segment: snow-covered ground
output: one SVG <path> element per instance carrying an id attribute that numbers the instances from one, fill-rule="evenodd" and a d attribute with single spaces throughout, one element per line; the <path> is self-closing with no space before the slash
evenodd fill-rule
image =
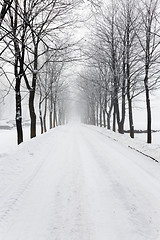
<path id="1" fill-rule="evenodd" d="M 153 145 L 157 145 L 157 143 L 160 147 L 160 132 L 159 131 L 157 132 L 153 132 L 152 135 L 152 143 Z M 136 140 L 140 140 L 144 142 L 148 141 L 147 140 L 147 134 L 145 133 L 137 133 L 136 135 L 135 133 L 135 138 Z"/>
<path id="2" fill-rule="evenodd" d="M 129 134 L 122 134 L 116 133 L 107 129 L 94 126 L 89 126 L 87 127 L 102 134 L 105 136 L 118 142 L 124 146 L 134 149 L 136 151 L 138 151 L 145 155 L 146 155 L 156 161 L 160 162 L 160 141 L 159 142 L 158 139 L 160 140 L 160 136 L 160 132 L 156 133 L 153 133 L 153 139 L 154 137 L 157 141 L 153 141 L 155 142 L 151 144 L 147 144 L 146 141 L 146 134 L 135 134 L 135 139 L 131 139 L 129 136 Z"/>
<path id="3" fill-rule="evenodd" d="M 17 149 L 17 135 L 15 126 L 11 123 L 9 121 L 9 123 L 4 120 L 5 121 L 0 121 L 0 157 L 10 154 Z M 23 132 L 24 140 L 25 142 L 29 140 L 30 140 L 30 128 L 29 124 L 25 124 L 23 127 Z M 40 135 L 40 126 L 41 125 L 37 124 L 37 135 Z"/>
<path id="4" fill-rule="evenodd" d="M 127 136 L 120 136 L 101 128 L 83 125 L 68 125 L 59 127 L 35 139 L 26 142 L 17 147 L 12 153 L 5 156 L 1 155 L 0 164 L 0 239 L 7 240 L 87 240 L 160 240 L 160 164 L 127 147 L 130 143 Z"/>

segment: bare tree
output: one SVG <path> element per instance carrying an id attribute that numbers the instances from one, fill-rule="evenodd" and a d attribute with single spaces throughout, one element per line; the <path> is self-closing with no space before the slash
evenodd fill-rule
<path id="1" fill-rule="evenodd" d="M 158 0 L 150 0 L 148 1 L 141 1 L 141 3 L 139 6 L 139 12 L 141 17 L 140 22 L 141 20 L 141 29 L 140 27 L 141 32 L 138 36 L 140 44 L 142 49 L 143 55 L 142 55 L 144 70 L 144 85 L 146 98 L 147 120 L 147 143 L 151 143 L 152 140 L 151 135 L 152 128 L 151 125 L 151 118 L 152 120 L 151 113 L 150 92 L 150 91 L 157 82 L 159 78 L 159 70 L 157 70 L 156 63 L 157 65 L 157 60 L 160 56 L 159 45 L 160 44 L 159 35 L 160 27 L 159 29 Z"/>
<path id="2" fill-rule="evenodd" d="M 49 110 L 49 123 L 50 129 L 55 126 L 56 121 L 57 117 L 56 107 L 57 101 L 57 94 L 59 93 L 61 85 L 59 87 L 59 83 L 61 80 L 61 75 L 63 70 L 64 64 L 63 60 L 60 58 L 64 55 L 58 54 L 58 51 L 53 51 L 49 53 L 47 52 L 46 51 L 45 58 L 45 63 L 43 67 L 39 72 L 38 74 L 37 91 L 40 96 L 39 103 L 39 109 L 41 128 L 41 133 L 45 132 L 47 131 L 46 124 L 46 118 L 48 108 Z M 43 119 L 42 116 L 42 105 L 44 101 L 44 110 Z"/>

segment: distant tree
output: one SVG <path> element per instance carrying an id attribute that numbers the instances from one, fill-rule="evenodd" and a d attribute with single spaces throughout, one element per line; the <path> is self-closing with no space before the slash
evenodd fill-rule
<path id="1" fill-rule="evenodd" d="M 40 72 L 39 70 L 38 76 L 37 87 L 37 91 L 40 96 L 39 103 L 39 111 L 41 127 L 41 133 L 46 132 L 47 130 L 46 125 L 46 121 L 47 109 L 49 109 L 49 123 L 50 129 L 54 127 L 56 127 L 55 126 L 57 122 L 57 113 L 56 109 L 57 101 L 57 95 L 61 89 L 61 83 L 60 85 L 61 79 L 61 75 L 63 71 L 64 63 L 62 59 L 61 58 L 61 53 L 58 57 L 58 52 L 53 50 L 50 54 L 46 52 L 45 57 L 45 63 Z M 42 105 L 44 101 L 44 113 L 42 118 Z"/>

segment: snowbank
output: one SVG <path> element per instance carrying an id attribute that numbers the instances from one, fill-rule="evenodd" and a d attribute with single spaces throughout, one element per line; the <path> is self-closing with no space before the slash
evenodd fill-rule
<path id="1" fill-rule="evenodd" d="M 106 137 L 110 138 L 134 150 L 139 152 L 148 157 L 149 157 L 155 161 L 156 161 L 160 162 L 160 144 L 150 144 L 144 143 L 141 139 L 135 138 L 137 139 L 132 139 L 127 135 L 129 134 L 120 134 L 116 132 L 116 133 L 110 130 L 106 129 L 102 127 L 102 128 L 94 126 L 86 126 L 93 130 L 98 132 L 104 135 L 106 135 Z M 155 133 L 153 133 L 157 135 L 158 134 L 160 135 L 160 133 Z"/>

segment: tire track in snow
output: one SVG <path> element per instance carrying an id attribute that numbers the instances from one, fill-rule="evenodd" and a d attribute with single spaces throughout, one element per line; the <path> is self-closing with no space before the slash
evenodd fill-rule
<path id="1" fill-rule="evenodd" d="M 21 184 L 15 192 L 14 191 L 12 195 L 8 200 L 8 201 L 0 205 L 3 205 L 1 206 L 0 207 L 0 224 L 1 224 L 5 221 L 6 223 L 6 219 L 11 212 L 15 207 L 15 206 L 17 203 L 22 197 L 24 193 L 29 187 L 36 176 L 46 161 L 46 159 L 43 159 L 43 160 L 34 170 L 30 177 L 22 184 Z"/>
<path id="2" fill-rule="evenodd" d="M 155 197 L 158 196 L 158 186 L 153 182 L 160 183 L 146 173 L 131 159 L 132 151 L 126 148 L 126 150 L 119 144 L 106 138 L 99 134 L 81 126 L 66 126 L 58 129 L 58 134 L 50 136 L 50 138 L 46 138 L 50 146 L 45 148 L 49 157 L 45 156 L 46 162 L 43 163 L 44 157 L 40 152 L 42 166 L 38 165 L 27 179 L 17 189 L 12 196 L 21 193 L 16 202 L 11 205 L 11 209 L 2 222 L 6 225 L 0 239 L 7 240 L 81 240 L 115 240 L 119 239 L 142 240 L 158 240 L 160 236 L 156 231 L 159 225 L 160 206 Z M 156 219 L 147 219 L 152 222 L 147 222 L 146 219 L 150 215 Z M 134 157 L 140 155 L 133 152 Z M 146 179 L 146 187 L 143 180 Z M 56 149 L 52 149 L 54 144 Z M 12 198 L 11 202 L 16 199 Z M 132 195 L 136 192 L 136 196 Z"/>
<path id="3" fill-rule="evenodd" d="M 88 202 L 86 202 L 86 198 L 84 177 L 83 173 L 84 173 L 81 156 L 80 154 L 81 148 L 79 141 L 79 130 L 78 133 L 75 129 L 69 128 L 68 131 L 70 130 L 70 137 L 67 142 L 67 150 L 65 157 L 68 164 L 68 168 L 66 170 L 65 174 L 59 183 L 56 188 L 55 204 L 53 213 L 53 217 L 52 221 L 53 223 L 50 228 L 51 234 L 47 240 L 58 240 L 62 239 L 69 240 L 77 240 L 81 239 L 86 240 L 94 240 L 92 228 L 88 214 L 86 210 L 88 209 Z"/>
<path id="4" fill-rule="evenodd" d="M 15 191 L 10 194 L 7 197 L 3 202 L 0 202 L 0 224 L 1 228 L 2 226 L 7 224 L 7 220 L 14 214 L 14 211 L 16 211 L 16 207 L 21 199 L 23 199 L 23 196 L 32 184 L 32 183 L 40 171 L 47 162 L 48 160 L 48 156 L 51 150 L 53 151 L 53 149 L 52 145 L 49 145 L 49 150 L 48 148 L 47 155 L 46 153 L 43 157 L 43 154 L 40 160 L 37 164 L 33 169 L 32 173 L 28 176 L 28 175 L 22 178 L 21 177 L 15 182 L 14 183 L 13 188 L 15 188 L 15 185 L 18 184 L 18 185 Z M 34 162 L 34 157 L 35 157 L 33 153 L 30 153 L 30 151 L 28 151 L 28 155 L 29 159 L 31 157 Z M 20 182 L 22 179 L 24 183 L 20 184 Z M 25 180 L 23 179 L 26 178 Z"/>
<path id="5" fill-rule="evenodd" d="M 97 171 L 101 170 L 98 175 L 101 176 L 101 184 L 106 183 L 106 189 L 108 184 L 110 184 L 109 196 L 108 201 L 106 198 L 106 205 L 110 198 L 120 208 L 115 211 L 117 212 L 123 209 L 120 215 L 123 223 L 124 222 L 123 218 L 127 219 L 126 224 L 121 224 L 126 226 L 126 232 L 127 230 L 127 226 L 132 226 L 132 230 L 128 232 L 132 232 L 131 239 L 134 239 L 134 235 L 137 231 L 139 233 L 140 239 L 149 240 L 153 239 L 156 240 L 160 239 L 159 228 L 159 220 L 157 223 L 157 219 L 159 219 L 160 214 L 158 210 L 160 205 L 158 201 L 160 198 L 159 192 L 160 188 L 159 182 L 155 181 L 150 174 L 142 168 L 137 165 L 134 161 L 134 154 L 130 153 L 126 148 L 126 152 L 119 152 L 119 146 L 121 150 L 121 145 L 118 143 L 115 145 L 113 141 L 111 142 L 104 138 L 103 137 L 96 139 L 97 133 L 95 136 L 94 132 L 89 129 L 86 131 L 82 129 L 82 135 L 84 139 L 84 147 L 87 146 L 88 150 L 92 156 L 93 166 L 97 166 Z M 121 233 L 121 227 L 116 229 L 116 225 L 115 228 L 118 233 L 119 230 L 119 237 L 122 233 L 122 238 L 125 231 Z M 153 186 L 153 193 L 150 187 L 150 194 L 148 191 L 148 186 Z M 146 179 L 146 184 L 144 184 L 144 179 Z M 112 217 L 112 212 L 108 214 Z M 113 214 L 113 219 L 117 215 Z M 155 214 L 156 218 L 152 218 Z M 113 209 L 116 208 L 113 204 Z M 115 224 L 117 223 L 115 218 Z M 104 179 L 102 182 L 102 177 Z M 115 151 L 116 145 L 117 147 Z M 134 169 L 136 172 L 135 174 Z"/>

